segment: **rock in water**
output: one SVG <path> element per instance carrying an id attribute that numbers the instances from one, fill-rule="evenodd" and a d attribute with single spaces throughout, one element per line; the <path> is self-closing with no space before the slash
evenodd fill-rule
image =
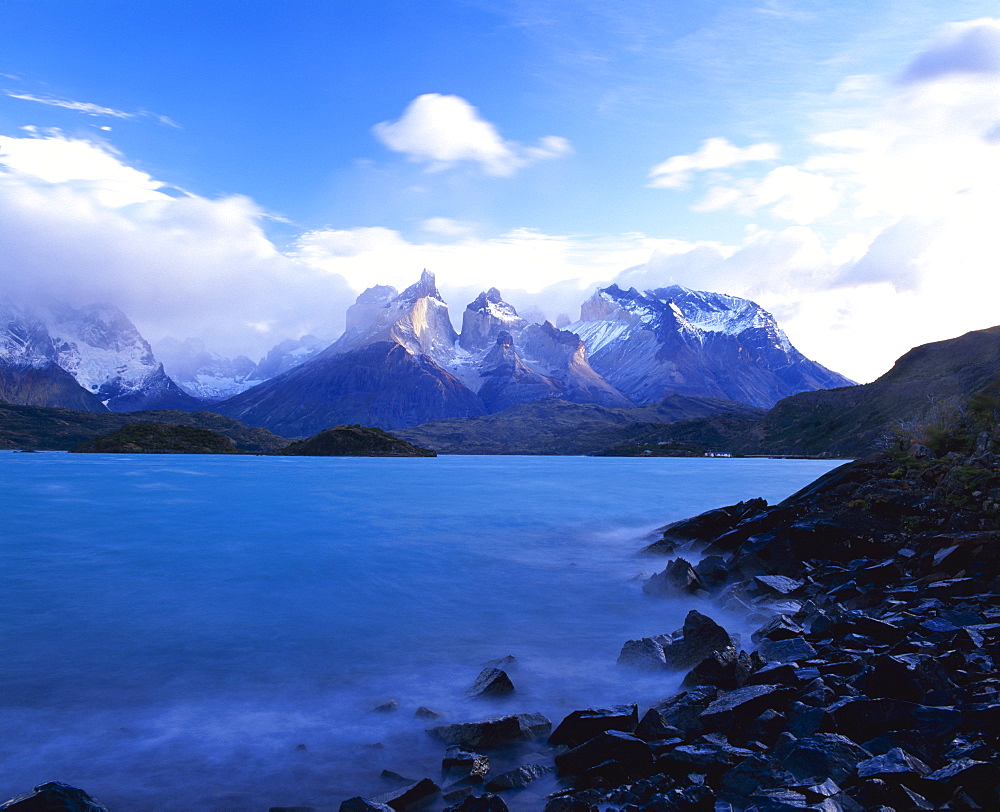
<path id="1" fill-rule="evenodd" d="M 547 736 L 551 730 L 551 722 L 541 714 L 533 713 L 494 717 L 477 722 L 461 723 L 434 727 L 429 730 L 448 744 L 457 745 L 467 748 L 495 748 L 516 742 L 537 740 Z"/>
<path id="2" fill-rule="evenodd" d="M 492 698 L 508 696 L 514 693 L 515 689 L 513 684 L 506 672 L 497 668 L 487 667 L 481 672 L 474 683 L 468 691 L 469 696 L 474 697 Z"/>

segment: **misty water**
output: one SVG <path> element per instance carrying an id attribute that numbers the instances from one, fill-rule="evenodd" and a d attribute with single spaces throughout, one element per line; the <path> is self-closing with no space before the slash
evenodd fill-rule
<path id="1" fill-rule="evenodd" d="M 430 723 L 413 715 L 418 706 L 433 708 L 446 721 L 467 721 L 499 712 L 543 712 L 556 722 L 574 708 L 618 702 L 649 703 L 674 692 L 677 676 L 638 676 L 614 665 L 624 640 L 675 630 L 695 606 L 744 634 L 741 618 L 726 616 L 708 603 L 657 600 L 643 594 L 637 575 L 664 562 L 634 556 L 654 527 L 714 507 L 759 495 L 776 502 L 834 466 L 834 462 L 754 459 L 633 459 L 560 457 L 441 457 L 434 459 L 374 459 L 85 455 L 1 452 L 3 522 L 0 528 L 0 730 L 0 800 L 52 779 L 83 787 L 116 812 L 136 810 L 265 810 L 272 805 L 303 805 L 336 810 L 344 798 L 392 789 L 378 774 L 385 768 L 416 778 L 438 778 L 443 746 L 423 732 Z M 491 703 L 464 697 L 485 660 L 515 654 L 515 697 Z M 370 711 L 390 698 L 399 701 L 394 714 Z M 530 793 L 511 808 L 541 808 Z"/>

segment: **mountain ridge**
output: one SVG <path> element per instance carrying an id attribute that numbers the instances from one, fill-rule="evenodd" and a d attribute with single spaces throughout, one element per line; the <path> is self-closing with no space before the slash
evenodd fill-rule
<path id="1" fill-rule="evenodd" d="M 641 293 L 612 286 L 598 291 L 581 307 L 581 320 L 565 329 L 526 321 L 494 286 L 480 293 L 463 311 L 461 332 L 456 334 L 433 274 L 424 269 L 418 281 L 400 293 L 390 286 L 375 286 L 363 292 L 347 312 L 345 332 L 336 342 L 292 371 L 224 401 L 215 407 L 222 413 L 287 434 L 310 434 L 331 423 L 368 423 L 395 431 L 438 419 L 479 417 L 546 397 L 619 409 L 658 402 L 671 393 L 769 406 L 785 395 L 819 386 L 850 384 L 849 380 L 805 358 L 790 343 L 771 315 L 749 300 L 674 286 Z"/>

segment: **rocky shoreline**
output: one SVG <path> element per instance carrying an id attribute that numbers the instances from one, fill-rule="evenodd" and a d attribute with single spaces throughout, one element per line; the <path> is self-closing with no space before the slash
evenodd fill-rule
<path id="1" fill-rule="evenodd" d="M 996 808 L 1000 781 L 997 752 L 1000 729 L 1000 600 L 1000 456 L 984 453 L 935 459 L 920 446 L 842 465 L 774 507 L 755 499 L 673 523 L 644 552 L 669 557 L 666 567 L 643 584 L 647 593 L 667 597 L 683 595 L 705 603 L 676 632 L 624 642 L 620 667 L 685 674 L 681 691 L 649 708 L 627 705 L 577 710 L 555 725 L 539 714 L 525 713 L 428 728 L 444 747 L 441 772 L 375 798 L 353 797 L 339 805 L 342 812 L 431 808 L 469 812 L 505 810 L 527 786 L 542 777 L 556 775 L 562 788 L 543 801 L 545 812 L 672 810 L 883 810 Z M 103 810 L 87 793 L 59 784 L 46 784 L 3 805 L 0 810 Z M 758 628 L 750 640 L 738 640 L 707 616 L 715 605 L 746 614 Z M 514 689 L 501 661 L 486 668 L 473 690 L 508 693 Z M 278 812 L 308 807 L 273 807 Z"/>

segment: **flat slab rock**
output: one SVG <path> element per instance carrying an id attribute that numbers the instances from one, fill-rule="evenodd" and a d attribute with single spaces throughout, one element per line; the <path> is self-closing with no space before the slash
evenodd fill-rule
<path id="1" fill-rule="evenodd" d="M 475 722 L 461 723 L 433 727 L 428 731 L 448 744 L 472 749 L 481 748 L 486 749 L 499 747 L 516 742 L 537 740 L 547 737 L 551 730 L 551 723 L 543 714 L 534 713 L 494 717 Z"/>
<path id="2" fill-rule="evenodd" d="M 703 723 L 716 729 L 725 729 L 734 724 L 743 724 L 755 718 L 768 709 L 781 710 L 793 693 L 791 689 L 778 685 L 750 685 L 736 690 L 721 692 L 715 700 L 699 715 Z"/>

